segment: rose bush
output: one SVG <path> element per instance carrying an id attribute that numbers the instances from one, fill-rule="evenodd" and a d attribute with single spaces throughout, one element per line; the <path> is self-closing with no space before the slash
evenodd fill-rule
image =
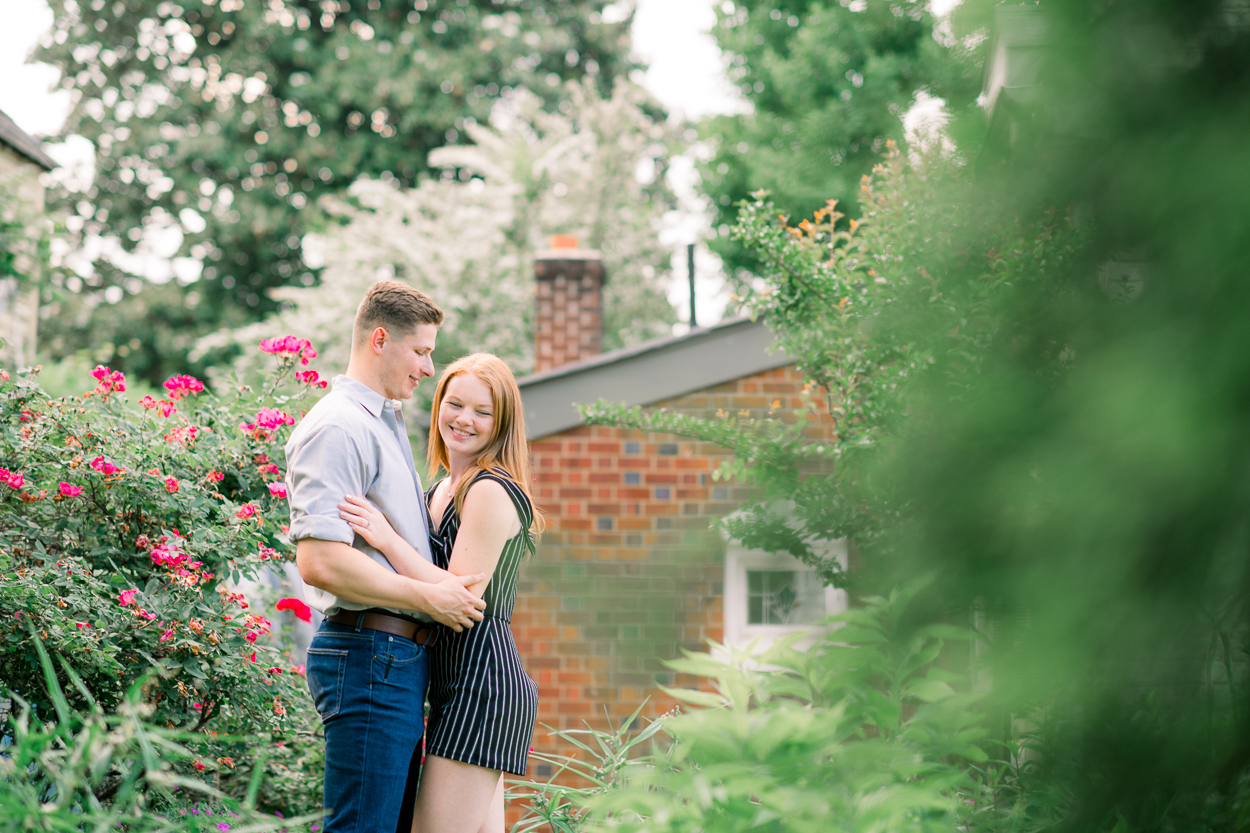
<path id="1" fill-rule="evenodd" d="M 279 366 L 259 391 L 234 383 L 211 392 L 198 380 L 181 374 L 166 381 L 164 398 L 143 397 L 136 408 L 125 400 L 125 376 L 104 366 L 91 373 L 98 385 L 79 396 L 52 399 L 40 389 L 36 371 L 0 372 L 0 677 L 0 687 L 33 704 L 36 714 L 50 714 L 30 633 L 37 633 L 51 654 L 69 659 L 97 704 L 108 712 L 122 704 L 126 692 L 139 682 L 148 719 L 156 725 L 192 733 L 198 757 L 177 766 L 228 787 L 245 760 L 268 758 L 279 777 L 261 797 L 289 814 L 318 804 L 317 785 L 292 775 L 283 761 L 315 757 L 311 713 L 301 667 L 285 648 L 276 631 L 306 609 L 287 601 L 281 613 L 273 599 L 247 598 L 240 583 L 256 579 L 264 567 L 293 558 L 293 549 L 284 536 L 288 519 L 280 451 L 291 425 L 312 403 L 321 386 L 314 374 L 295 370 L 316 355 L 307 342 L 289 337 L 268 342 L 261 349 L 276 355 Z M 61 678 L 73 708 L 86 707 L 85 696 Z M 273 350 L 289 342 L 299 349 Z M 316 782 L 321 769 L 309 763 Z"/>

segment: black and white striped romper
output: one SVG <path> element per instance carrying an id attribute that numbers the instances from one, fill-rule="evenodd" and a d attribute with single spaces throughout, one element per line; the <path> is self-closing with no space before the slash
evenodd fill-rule
<path id="1" fill-rule="evenodd" d="M 521 488 L 500 469 L 478 474 L 469 488 L 484 478 L 501 483 L 515 504 L 522 530 L 506 542 L 483 597 L 486 602 L 483 620 L 459 634 L 444 626 L 431 651 L 429 700 L 431 705 L 426 737 L 426 753 L 523 776 L 537 716 L 538 688 L 524 670 L 509 624 L 516 597 L 519 567 L 524 556 L 535 549 L 530 528 L 533 518 L 530 502 Z M 439 527 L 430 537 L 434 564 L 447 569 L 461 521 L 453 503 L 449 503 Z M 426 494 L 427 505 L 435 487 Z"/>

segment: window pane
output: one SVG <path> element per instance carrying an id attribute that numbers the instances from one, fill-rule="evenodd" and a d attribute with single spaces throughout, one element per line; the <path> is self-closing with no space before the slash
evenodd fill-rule
<path id="1" fill-rule="evenodd" d="M 815 623 L 826 616 L 824 587 L 815 572 L 804 570 L 747 570 L 747 625 L 797 625 Z"/>
<path id="2" fill-rule="evenodd" d="M 748 624 L 761 624 L 764 620 L 765 601 L 763 595 L 757 594 L 752 594 L 748 596 L 748 615 L 747 620 Z"/>

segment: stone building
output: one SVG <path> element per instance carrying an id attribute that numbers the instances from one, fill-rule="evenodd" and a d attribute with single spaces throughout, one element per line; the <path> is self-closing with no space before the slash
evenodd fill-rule
<path id="1" fill-rule="evenodd" d="M 0 273 L 0 337 L 5 341 L 0 347 L 0 363 L 8 368 L 33 364 L 37 332 L 39 260 L 33 242 L 41 232 L 45 207 L 45 192 L 40 175 L 55 168 L 56 164 L 43 150 L 40 143 L 15 124 L 7 115 L 0 111 L 0 228 L 8 239 L 10 229 L 25 229 L 25 234 L 17 234 L 16 255 L 8 274 Z M 14 271 L 23 273 L 25 281 L 13 276 Z M 6 238 L 0 245 L 11 245 Z M 0 259 L 0 271 L 6 262 Z"/>

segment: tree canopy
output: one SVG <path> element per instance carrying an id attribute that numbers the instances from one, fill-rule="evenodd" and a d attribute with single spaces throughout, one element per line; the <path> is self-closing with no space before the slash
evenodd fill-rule
<path id="1" fill-rule="evenodd" d="M 924 3 L 907 0 L 798 0 L 782 6 L 770 0 L 738 0 L 719 5 L 713 34 L 727 58 L 729 76 L 752 107 L 753 113 L 710 117 L 700 127 L 700 136 L 711 144 L 712 156 L 701 166 L 702 188 L 715 210 L 714 224 L 733 224 L 737 203 L 759 188 L 767 189 L 780 210 L 794 217 L 810 216 L 830 199 L 837 199 L 844 212 L 854 213 L 860 180 L 883 154 L 886 141 L 903 139 L 902 117 L 920 93 L 943 98 L 955 116 L 971 111 L 981 82 L 972 53 L 946 34 L 941 43 L 935 36 L 935 21 Z M 752 262 L 740 246 L 722 237 L 712 243 L 733 267 Z"/>
<path id="2" fill-rule="evenodd" d="M 140 300 L 152 287 L 105 265 L 86 280 L 89 295 L 120 285 L 131 297 L 120 308 L 72 297 L 63 298 L 71 325 L 47 330 L 55 358 L 89 346 L 98 361 L 112 360 L 157 384 L 199 331 L 256 318 L 276 308 L 267 291 L 282 285 L 311 286 L 317 279 L 300 252 L 304 233 L 316 224 L 315 202 L 323 194 L 341 193 L 359 175 L 411 185 L 426 171 L 429 151 L 455 141 L 508 90 L 524 85 L 552 108 L 568 108 L 563 81 L 590 77 L 606 91 L 628 66 L 628 22 L 602 23 L 603 0 L 426 3 L 392 0 L 245 3 L 240 0 L 81 0 L 54 0 L 55 28 L 36 58 L 57 65 L 77 100 L 63 132 L 81 134 L 97 145 L 96 179 L 85 195 L 64 194 L 74 210 L 70 229 L 117 239 L 132 250 L 148 231 L 173 226 L 184 234 L 179 253 L 203 263 L 202 275 L 190 291 L 159 291 L 183 299 Z M 176 326 L 158 311 L 176 311 Z M 141 344 L 117 352 L 136 337 Z"/>
<path id="3" fill-rule="evenodd" d="M 645 114 L 646 94 L 630 82 L 620 81 L 610 97 L 601 97 L 591 81 L 564 90 L 571 104 L 568 114 L 544 112 L 540 97 L 519 89 L 498 104 L 490 123 L 468 126 L 470 144 L 442 147 L 430 155 L 432 165 L 471 176 L 426 178 L 415 188 L 363 177 L 328 208 L 337 221 L 310 239 L 325 264 L 320 285 L 278 290 L 285 309 L 259 322 L 202 338 L 194 355 L 227 357 L 245 377 L 262 368 L 264 357 L 254 349 L 259 340 L 289 332 L 313 340 L 329 373 L 346 370 L 354 312 L 368 286 L 380 277 L 404 279 L 428 292 L 447 313 L 435 358 L 441 364 L 480 349 L 498 354 L 520 373 L 533 367 L 533 255 L 555 233 L 575 235 L 584 247 L 601 250 L 609 275 L 604 291 L 604 347 L 609 350 L 668 333 L 675 315 L 663 292 L 672 253 L 660 245 L 654 228 L 673 200 L 665 179 L 668 129 Z M 636 173 L 644 165 L 655 174 L 641 180 Z"/>

